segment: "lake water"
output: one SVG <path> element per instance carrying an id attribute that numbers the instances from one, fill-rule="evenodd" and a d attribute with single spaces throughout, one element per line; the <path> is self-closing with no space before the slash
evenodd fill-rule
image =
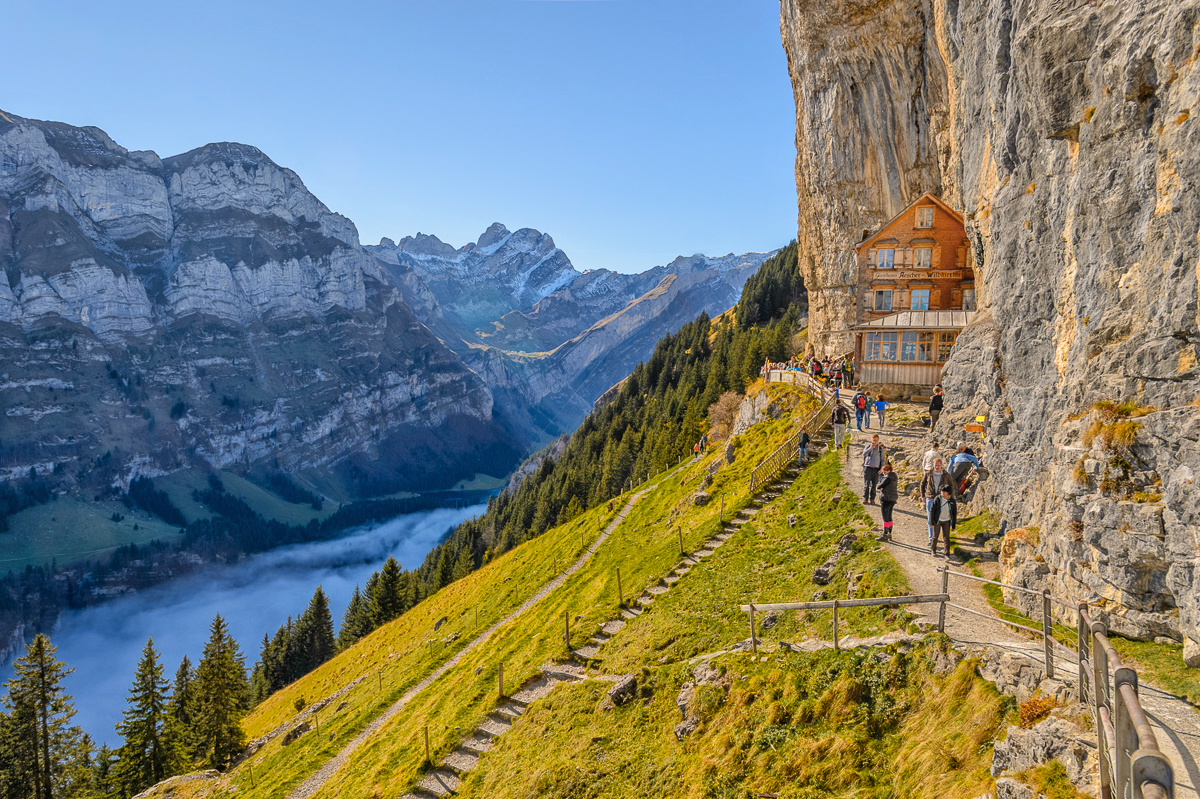
<path id="1" fill-rule="evenodd" d="M 75 721 L 99 743 L 116 747 L 121 742 L 113 727 L 120 719 L 146 637 L 152 637 L 170 681 L 185 653 L 196 666 L 208 635 L 208 626 L 218 612 L 225 618 L 250 668 L 258 658 L 263 634 L 271 634 L 289 617 L 302 613 L 319 583 L 329 597 L 336 631 L 356 584 L 361 586 L 391 553 L 408 570 L 419 566 L 427 553 L 451 527 L 486 510 L 485 504 L 465 508 L 433 510 L 409 514 L 335 540 L 287 547 L 250 557 L 232 566 L 214 565 L 179 580 L 78 611 L 65 611 L 50 639 L 58 649 L 58 657 L 76 670 L 64 682 L 78 709 Z M 3 679 L 12 678 L 10 663 L 1 670 Z"/>

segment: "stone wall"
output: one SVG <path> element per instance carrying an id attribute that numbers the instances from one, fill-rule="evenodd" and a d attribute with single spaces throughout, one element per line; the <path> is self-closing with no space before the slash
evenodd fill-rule
<path id="1" fill-rule="evenodd" d="M 813 341 L 827 351 L 845 346 L 832 331 L 847 328 L 854 308 L 843 288 L 856 282 L 852 245 L 926 190 L 963 210 L 976 261 L 978 317 L 961 335 L 945 373 L 947 420 L 955 424 L 987 414 L 991 501 L 1012 527 L 1037 525 L 1046 583 L 1059 592 L 1105 604 L 1115 627 L 1133 635 L 1164 634 L 1200 649 L 1199 510 L 1192 481 L 1200 464 L 1200 372 L 1197 368 L 1200 205 L 1193 191 L 1200 176 L 1198 0 L 1150 0 L 1134 3 L 1039 0 L 852 0 L 836 5 L 809 0 L 782 0 L 781 28 L 796 100 L 800 259 L 809 286 Z M 1129 447 L 1084 447 L 1082 436 L 1095 420 L 1089 408 L 1108 398 L 1150 407 Z M 1096 472 L 1079 481 L 1076 467 Z M 1104 480 L 1105 467 L 1122 478 Z"/>

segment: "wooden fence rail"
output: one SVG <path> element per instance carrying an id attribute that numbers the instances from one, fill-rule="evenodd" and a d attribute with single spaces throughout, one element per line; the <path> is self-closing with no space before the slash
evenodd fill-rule
<path id="1" fill-rule="evenodd" d="M 832 395 L 800 425 L 800 430 L 754 467 L 751 474 L 749 487 L 751 493 L 772 480 L 799 457 L 799 443 L 801 432 L 808 432 L 811 438 L 827 424 L 832 415 L 835 400 Z"/>

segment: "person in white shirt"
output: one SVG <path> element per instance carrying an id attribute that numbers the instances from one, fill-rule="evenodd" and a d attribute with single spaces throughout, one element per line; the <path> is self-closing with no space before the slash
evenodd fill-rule
<path id="1" fill-rule="evenodd" d="M 943 458 L 939 448 L 940 441 L 934 440 L 931 445 L 931 448 L 924 453 L 922 464 L 922 471 L 923 475 L 928 473 L 933 467 L 933 460 Z"/>

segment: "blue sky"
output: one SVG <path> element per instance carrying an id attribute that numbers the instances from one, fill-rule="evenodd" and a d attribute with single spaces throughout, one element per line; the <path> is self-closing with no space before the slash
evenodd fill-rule
<path id="1" fill-rule="evenodd" d="M 476 238 L 492 221 L 549 232 L 579 268 L 644 269 L 682 254 L 741 252 L 779 247 L 795 236 L 794 111 L 775 0 L 438 0 L 379 2 L 96 2 L 7 0 L 4 13 L 6 74 L 0 108 L 25 116 L 101 127 L 125 147 L 173 155 L 215 140 L 251 143 L 296 172 L 323 202 L 355 221 L 365 244 L 425 231 L 458 246 Z"/>

